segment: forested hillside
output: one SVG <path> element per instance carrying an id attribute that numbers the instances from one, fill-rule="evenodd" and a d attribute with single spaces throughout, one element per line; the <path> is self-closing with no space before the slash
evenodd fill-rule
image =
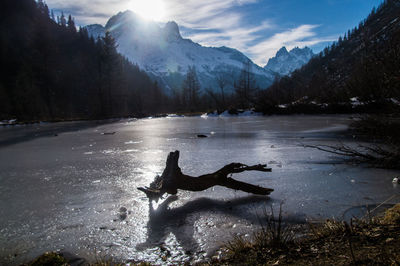
<path id="1" fill-rule="evenodd" d="M 156 84 L 152 82 L 148 76 L 137 67 L 117 53 L 115 41 L 108 34 L 103 38 L 95 40 L 89 37 L 85 29 L 77 30 L 71 15 L 67 18 L 63 15 L 56 20 L 44 2 L 31 0 L 2 0 L 0 12 L 0 60 L 1 64 L 0 81 L 0 119 L 16 118 L 24 121 L 41 120 L 101 118 L 129 115 L 139 115 L 148 111 L 156 112 L 163 108 L 163 94 Z"/>
<path id="2" fill-rule="evenodd" d="M 368 18 L 361 22 L 358 27 L 348 31 L 345 35 L 312 59 L 309 63 L 293 73 L 290 77 L 284 77 L 278 80 L 267 90 L 262 92 L 260 97 L 259 108 L 267 112 L 302 112 L 337 111 L 350 112 L 355 110 L 380 112 L 398 105 L 400 98 L 400 0 L 386 0 L 376 9 L 372 10 Z"/>

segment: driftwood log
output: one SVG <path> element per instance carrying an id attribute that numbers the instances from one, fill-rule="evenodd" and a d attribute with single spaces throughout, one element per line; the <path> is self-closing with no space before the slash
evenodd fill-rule
<path id="1" fill-rule="evenodd" d="M 239 163 L 232 163 L 225 166 L 216 172 L 195 177 L 183 174 L 178 164 L 179 156 L 179 151 L 169 153 L 166 163 L 166 166 L 161 176 L 156 176 L 155 180 L 151 183 L 149 187 L 139 187 L 138 189 L 144 192 L 150 200 L 154 200 L 158 201 L 165 193 L 176 195 L 178 190 L 178 189 L 190 191 L 202 191 L 217 185 L 258 195 L 268 195 L 274 190 L 270 188 L 265 188 L 236 180 L 230 177 L 232 174 L 247 171 L 253 171 L 270 172 L 272 168 L 267 168 L 267 165 L 258 164 L 260 165 L 249 166 Z"/>

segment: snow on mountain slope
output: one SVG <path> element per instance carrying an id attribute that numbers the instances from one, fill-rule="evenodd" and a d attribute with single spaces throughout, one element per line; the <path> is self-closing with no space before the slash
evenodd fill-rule
<path id="1" fill-rule="evenodd" d="M 294 71 L 294 70 L 298 69 L 307 63 L 314 55 L 311 49 L 307 47 L 301 49 L 297 47 L 293 49 L 289 52 L 287 51 L 286 47 L 282 47 L 277 53 L 275 57 L 269 59 L 268 64 L 263 68 L 267 70 L 273 71 L 283 76 L 288 75 Z"/>
<path id="2" fill-rule="evenodd" d="M 188 39 L 182 38 L 178 26 L 175 22 L 169 22 L 162 26 L 154 22 L 145 21 L 131 11 L 127 11 L 119 13 L 111 18 L 104 27 L 98 24 L 90 25 L 86 27 L 90 35 L 96 38 L 103 35 L 108 30 L 116 40 L 118 44 L 118 51 L 125 56 L 132 62 L 137 64 L 151 76 L 157 80 L 167 89 L 179 89 L 181 85 L 189 66 L 195 66 L 202 89 L 209 88 L 216 90 L 218 89 L 216 78 L 221 76 L 230 81 L 227 89 L 233 89 L 233 81 L 237 79 L 243 66 L 243 63 L 250 59 L 237 50 L 225 47 L 204 47 Z M 264 69 L 251 62 L 253 72 L 259 88 L 266 88 L 271 84 L 276 74 L 270 70 Z"/>

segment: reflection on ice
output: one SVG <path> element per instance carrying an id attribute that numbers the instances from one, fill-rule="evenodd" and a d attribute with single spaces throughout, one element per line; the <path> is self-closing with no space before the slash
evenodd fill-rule
<path id="1" fill-rule="evenodd" d="M 151 154 L 160 154 L 164 152 L 161 150 L 145 150 L 144 153 Z"/>
<path id="2" fill-rule="evenodd" d="M 133 140 L 123 143 L 127 145 L 135 144 L 139 144 L 143 142 L 144 141 L 131 141 Z"/>
<path id="3" fill-rule="evenodd" d="M 153 200 L 149 202 L 149 220 L 147 224 L 147 238 L 145 242 L 137 244 L 136 249 L 140 251 L 153 248 L 168 243 L 167 239 L 172 235 L 181 248 L 185 251 L 185 254 L 190 254 L 201 253 L 200 244 L 194 237 L 196 231 L 202 233 L 204 227 L 209 227 L 212 222 L 208 222 L 196 227 L 196 220 L 191 218 L 192 215 L 197 213 L 201 215 L 210 212 L 224 213 L 228 215 L 238 216 L 237 218 L 255 223 L 259 217 L 258 215 L 250 212 L 235 212 L 234 209 L 241 205 L 246 205 L 254 203 L 266 203 L 269 197 L 252 196 L 234 199 L 229 201 L 219 200 L 214 200 L 206 198 L 200 198 L 188 202 L 182 206 L 173 208 L 168 208 L 171 203 L 178 200 L 178 196 L 170 196 L 155 208 Z M 232 224 L 231 228 L 236 228 L 236 224 Z"/>
<path id="4" fill-rule="evenodd" d="M 103 150 L 102 153 L 105 154 L 115 154 L 117 151 L 113 149 L 108 149 L 110 150 Z"/>
<path id="5" fill-rule="evenodd" d="M 127 149 L 129 150 L 124 150 L 123 153 L 130 153 L 135 152 L 139 152 L 139 150 L 135 149 Z"/>

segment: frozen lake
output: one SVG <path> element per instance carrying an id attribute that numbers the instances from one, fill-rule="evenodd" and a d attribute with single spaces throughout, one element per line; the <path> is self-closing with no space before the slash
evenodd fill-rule
<path id="1" fill-rule="evenodd" d="M 304 144 L 336 144 L 340 142 L 351 144 L 353 139 L 344 132 L 351 121 L 348 116 L 272 116 L 268 117 L 206 118 L 197 117 L 179 118 L 165 118 L 100 122 L 84 122 L 28 125 L 0 128 L 0 265 L 21 264 L 46 251 L 65 250 L 89 259 L 114 257 L 118 260 L 147 260 L 157 263 L 171 263 L 183 261 L 195 261 L 213 253 L 215 249 L 237 234 L 250 234 L 259 223 L 257 218 L 272 206 L 277 209 L 282 201 L 285 220 L 296 222 L 334 217 L 341 219 L 353 214 L 357 206 L 374 206 L 399 193 L 399 189 L 390 182 L 399 172 L 343 164 L 329 154 L 309 148 L 304 148 Z M 233 177 L 237 179 L 275 189 L 270 198 L 254 196 L 220 187 L 216 187 L 202 192 L 179 192 L 177 197 L 169 197 L 153 212 L 149 212 L 149 203 L 145 195 L 135 188 L 150 184 L 156 174 L 162 173 L 168 153 L 180 149 L 180 165 L 184 173 L 196 176 L 214 171 L 231 162 L 239 162 L 249 164 L 267 163 L 272 169 L 272 173 L 248 172 Z M 206 134 L 209 138 L 197 138 L 197 134 Z"/>

